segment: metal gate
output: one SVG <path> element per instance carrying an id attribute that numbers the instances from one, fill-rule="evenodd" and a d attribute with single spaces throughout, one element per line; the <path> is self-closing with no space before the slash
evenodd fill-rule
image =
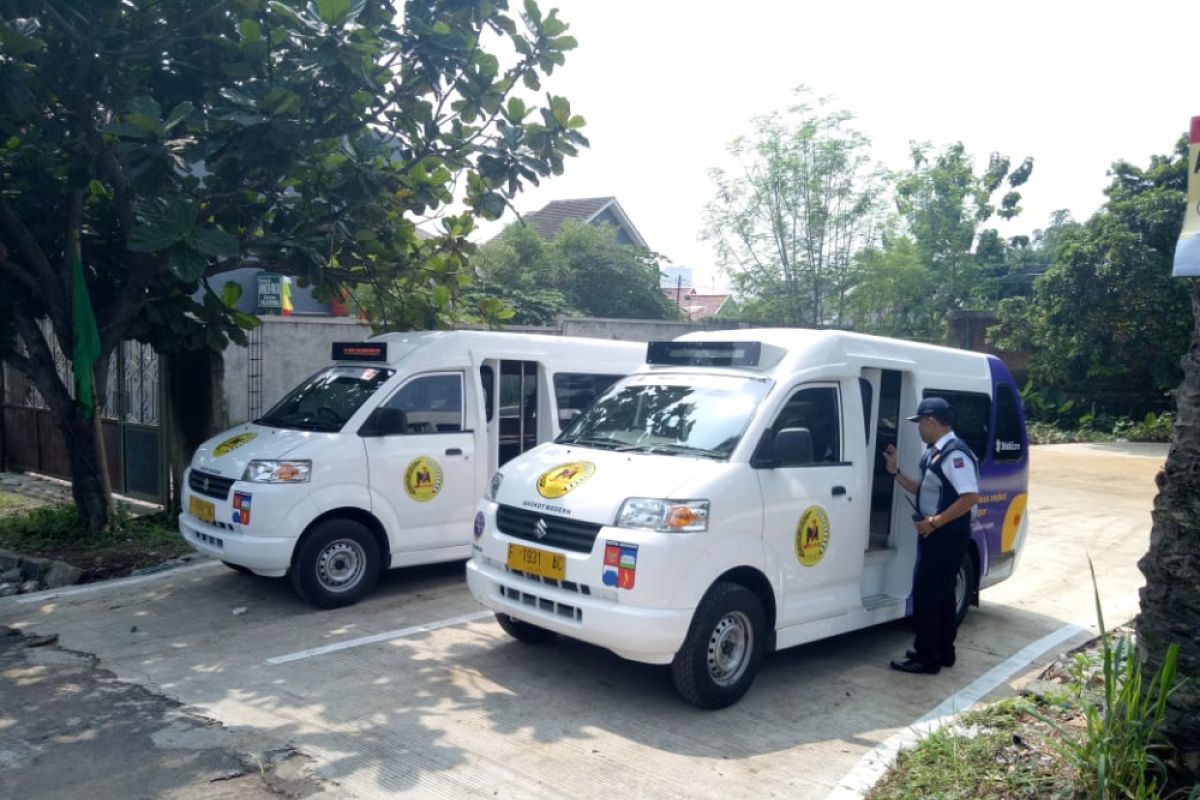
<path id="1" fill-rule="evenodd" d="M 105 458 L 113 491 L 157 503 L 165 503 L 167 482 L 162 410 L 164 406 L 159 356 L 150 346 L 136 342 L 124 342 L 109 357 L 105 396 L 97 398 Z M 65 444 L 40 393 L 23 375 L 7 365 L 3 365 L 3 459 L 5 468 L 33 471 L 69 480 L 71 475 Z M 56 337 L 48 333 L 47 338 L 60 376 L 73 394 L 70 359 L 59 349 Z"/>

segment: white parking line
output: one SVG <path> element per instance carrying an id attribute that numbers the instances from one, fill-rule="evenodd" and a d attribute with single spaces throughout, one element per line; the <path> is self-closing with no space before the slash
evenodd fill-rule
<path id="1" fill-rule="evenodd" d="M 266 663 L 274 665 L 295 661 L 315 656 L 375 643 L 403 638 L 417 634 L 474 621 L 493 616 L 492 611 L 481 611 L 429 623 L 348 640 L 266 659 Z"/>
<path id="2" fill-rule="evenodd" d="M 998 686 L 1046 652 L 1086 630 L 1099 631 L 1093 615 L 1064 626 L 1025 647 L 985 673 L 961 690 L 945 700 L 905 730 L 898 732 L 868 752 L 826 797 L 826 800 L 860 800 L 884 774 L 902 749 L 915 745 L 921 737 L 948 724 L 958 714 L 967 710 Z M 1104 619 L 1125 621 L 1131 617 L 1138 604 L 1138 594 L 1134 592 L 1104 607 Z"/>
<path id="3" fill-rule="evenodd" d="M 96 582 L 79 586 L 47 590 L 13 597 L 17 604 L 28 604 L 44 602 L 53 599 L 96 593 L 107 590 L 122 588 L 137 584 L 154 581 L 167 577 L 172 577 L 191 572 L 218 566 L 218 562 L 212 561 L 191 566 L 172 568 L 149 574 Z"/>

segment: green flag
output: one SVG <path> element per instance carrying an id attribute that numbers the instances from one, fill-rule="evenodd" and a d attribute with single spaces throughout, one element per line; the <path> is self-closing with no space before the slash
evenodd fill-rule
<path id="1" fill-rule="evenodd" d="M 96 320 L 88 292 L 78 251 L 72 246 L 72 293 L 73 347 L 72 362 L 77 399 L 83 407 L 86 417 L 91 418 L 95 408 L 93 393 L 92 366 L 101 354 L 100 340 Z"/>

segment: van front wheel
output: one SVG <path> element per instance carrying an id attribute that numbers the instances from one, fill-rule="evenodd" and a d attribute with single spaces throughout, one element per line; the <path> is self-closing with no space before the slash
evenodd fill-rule
<path id="1" fill-rule="evenodd" d="M 711 588 L 698 607 L 683 645 L 672 662 L 671 670 L 676 690 L 683 699 L 701 708 L 716 709 L 731 705 L 739 700 L 750 687 L 757 673 L 765 645 L 765 619 L 760 599 L 749 589 L 735 583 L 719 582 Z"/>
<path id="2" fill-rule="evenodd" d="M 527 644 L 540 644 L 554 639 L 557 634 L 553 631 L 528 623 L 518 620 L 505 613 L 496 613 L 496 619 L 501 628 L 514 639 Z"/>
<path id="3" fill-rule="evenodd" d="M 302 544 L 292 566 L 291 577 L 294 588 L 303 599 L 320 608 L 335 608 L 355 604 L 373 588 L 380 571 L 379 548 L 370 531 L 360 523 L 346 519 L 330 519 L 319 523 Z"/>

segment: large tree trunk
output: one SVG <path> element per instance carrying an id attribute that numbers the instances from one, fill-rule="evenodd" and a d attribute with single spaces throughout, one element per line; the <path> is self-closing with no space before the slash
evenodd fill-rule
<path id="1" fill-rule="evenodd" d="M 98 426 L 94 420 L 85 418 L 74 404 L 64 420 L 55 412 L 54 417 L 66 445 L 72 475 L 72 491 L 76 506 L 85 530 L 90 534 L 98 534 L 107 528 L 109 521 L 109 497 L 102 465 L 102 451 L 98 444 Z M 95 414 L 101 413 L 97 407 Z"/>
<path id="2" fill-rule="evenodd" d="M 1177 419 L 1165 467 L 1157 476 L 1158 493 L 1154 506 L 1150 550 L 1138 563 L 1147 583 L 1141 594 L 1141 612 L 1135 625 L 1139 647 L 1152 670 L 1160 666 L 1170 643 L 1178 643 L 1180 650 L 1178 670 L 1188 681 L 1171 696 L 1164 730 L 1178 750 L 1173 765 L 1183 786 L 1200 779 L 1200 280 L 1193 285 L 1194 332 L 1188 353 L 1183 360 L 1184 379 L 1176 394 Z"/>

